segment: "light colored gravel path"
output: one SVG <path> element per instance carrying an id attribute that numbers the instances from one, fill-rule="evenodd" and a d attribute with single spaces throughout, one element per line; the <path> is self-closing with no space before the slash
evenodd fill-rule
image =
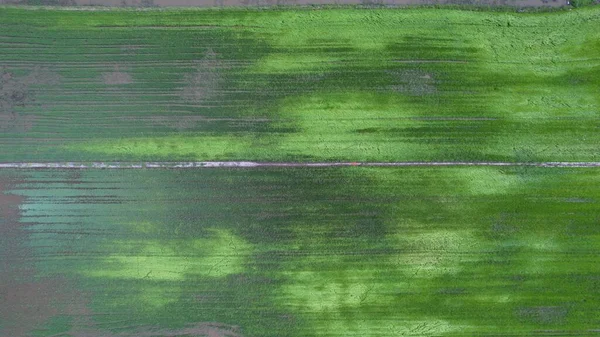
<path id="1" fill-rule="evenodd" d="M 305 163 L 299 162 L 261 162 L 239 161 L 207 161 L 203 162 L 26 162 L 0 163 L 0 169 L 183 169 L 206 168 L 247 168 L 270 167 L 329 167 L 352 166 L 381 167 L 442 167 L 465 166 L 504 166 L 508 167 L 513 166 L 546 167 L 600 167 L 600 162 L 309 162 Z"/>

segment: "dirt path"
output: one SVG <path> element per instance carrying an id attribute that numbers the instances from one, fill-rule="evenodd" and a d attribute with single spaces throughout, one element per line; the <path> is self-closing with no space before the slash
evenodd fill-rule
<path id="1" fill-rule="evenodd" d="M 497 166 L 504 167 L 518 166 L 539 167 L 577 167 L 581 168 L 588 167 L 600 167 L 600 162 L 427 162 L 423 161 L 419 162 L 309 162 L 305 163 L 299 162 L 261 162 L 239 161 L 207 161 L 203 162 L 44 162 L 28 162 L 0 163 L 0 169 L 155 169 L 183 169 L 206 168 L 248 168 L 271 167 L 331 167 L 354 166 L 379 167 L 445 167 L 468 166 L 489 166 L 493 167 Z"/>

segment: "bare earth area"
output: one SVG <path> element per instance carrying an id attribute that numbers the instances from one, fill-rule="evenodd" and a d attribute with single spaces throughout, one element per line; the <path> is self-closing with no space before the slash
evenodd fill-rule
<path id="1" fill-rule="evenodd" d="M 109 85 L 116 85 L 129 84 L 133 83 L 131 75 L 121 70 L 118 65 L 114 65 L 114 71 L 105 73 L 102 74 L 102 79 L 104 84 Z"/>
<path id="2" fill-rule="evenodd" d="M 560 0 L 53 0 L 41 1 L 49 5 L 78 6 L 99 6 L 122 7 L 213 7 L 236 6 L 265 6 L 288 5 L 342 5 L 363 4 L 368 5 L 372 4 L 393 6 L 398 5 L 427 5 L 440 4 L 473 5 L 508 6 L 525 7 L 536 7 L 541 6 L 554 7 L 558 7 L 567 5 L 566 1 Z M 27 0 L 0 0 L 0 4 L 27 4 Z"/>
<path id="3" fill-rule="evenodd" d="M 35 91 L 33 88 L 40 85 L 57 85 L 60 81 L 61 77 L 45 68 L 35 67 L 25 76 L 17 76 L 5 67 L 0 67 L 0 131 L 5 132 L 27 132 L 34 126 L 35 117 L 31 115 L 23 115 L 17 112 L 16 108 L 28 106 L 35 102 Z"/>
<path id="4" fill-rule="evenodd" d="M 0 336 L 28 336 L 32 330 L 39 327 L 53 317 L 60 315 L 88 318 L 90 313 L 87 308 L 85 297 L 81 293 L 74 291 L 68 281 L 60 277 L 36 277 L 36 269 L 31 263 L 33 256 L 27 244 L 26 224 L 20 222 L 21 212 L 19 208 L 24 201 L 23 197 L 6 192 L 21 182 L 5 177 L 0 179 L 0 254 L 1 258 L 0 263 L 0 322 L 5 321 L 0 326 Z"/>

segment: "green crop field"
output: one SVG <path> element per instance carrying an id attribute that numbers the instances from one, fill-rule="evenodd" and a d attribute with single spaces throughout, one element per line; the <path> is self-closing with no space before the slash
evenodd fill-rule
<path id="1" fill-rule="evenodd" d="M 93 171 L 2 171 L 0 179 L 14 181 L 3 187 L 4 194 L 13 196 L 3 209 L 10 216 L 4 217 L 0 256 L 15 263 L 0 278 L 8 284 L 7 276 L 22 277 L 32 283 L 12 285 L 25 301 L 0 302 L 6 331 L 32 331 L 22 336 L 183 336 L 187 324 L 194 323 L 198 336 L 247 336 L 401 336 L 596 335 L 598 330 L 600 228 L 598 222 L 600 179 L 596 169 L 572 169 L 406 168 L 346 168 L 300 169 Z M 203 325 L 198 322 L 221 322 L 221 326 Z M 149 325 L 156 334 L 142 334 Z M 202 333 L 214 328 L 215 334 Z"/>
<path id="2" fill-rule="evenodd" d="M 167 169 L 15 169 L 0 166 L 0 337 L 200 337 L 598 336 L 600 329 L 600 167 L 542 167 L 539 162 L 600 162 L 600 7 L 541 13 L 491 12 L 436 8 L 171 9 L 63 9 L 0 6 L 0 163 L 88 162 L 247 161 L 287 164 L 326 162 L 477 162 L 479 166 L 353 167 L 282 167 Z M 493 167 L 484 162 L 520 164 Z"/>
<path id="3" fill-rule="evenodd" d="M 1 114 L 0 161 L 73 160 L 155 160 L 386 161 L 424 160 L 455 161 L 469 160 L 528 161 L 600 161 L 598 111 L 600 107 L 600 10 L 595 8 L 553 13 L 494 13 L 436 9 L 238 10 L 134 10 L 70 11 L 0 8 L 0 57 L 3 104 Z"/>

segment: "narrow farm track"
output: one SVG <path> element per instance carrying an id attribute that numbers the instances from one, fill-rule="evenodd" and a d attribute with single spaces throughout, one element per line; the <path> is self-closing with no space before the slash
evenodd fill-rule
<path id="1" fill-rule="evenodd" d="M 600 167 L 600 162 L 304 162 L 263 162 L 241 161 L 204 161 L 202 162 L 45 162 L 28 162 L 0 163 L 0 169 L 183 169 L 206 168 L 238 168 L 299 167 L 335 167 L 354 166 L 377 167 L 491 167 L 517 167 L 568 168 L 593 168 Z"/>

